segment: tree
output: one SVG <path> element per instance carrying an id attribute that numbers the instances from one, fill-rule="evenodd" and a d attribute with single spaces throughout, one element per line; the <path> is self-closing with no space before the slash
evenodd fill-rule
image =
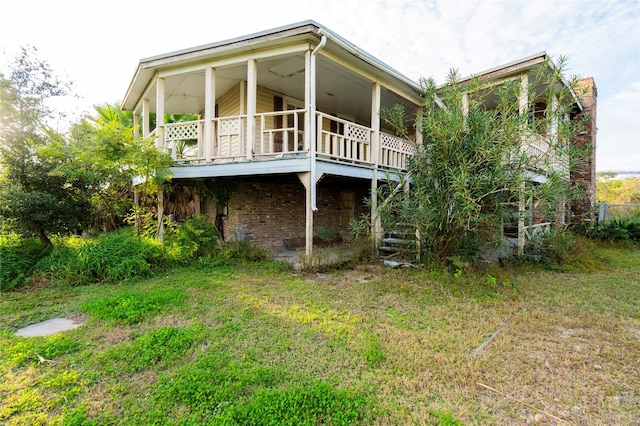
<path id="1" fill-rule="evenodd" d="M 78 177 L 70 178 L 55 172 L 62 162 L 71 160 L 67 158 L 50 158 L 42 154 L 43 147 L 50 141 L 60 140 L 61 136 L 47 127 L 47 120 L 51 119 L 53 112 L 47 105 L 46 100 L 52 97 L 67 95 L 70 86 L 56 77 L 47 62 L 38 59 L 34 48 L 22 48 L 12 65 L 10 76 L 6 78 L 0 74 L 0 167 L 0 219 L 4 223 L 11 223 L 23 231 L 35 233 L 46 247 L 52 244 L 47 234 L 54 232 L 67 232 L 80 229 L 92 215 L 87 183 Z"/>
<path id="2" fill-rule="evenodd" d="M 381 219 L 385 229 L 394 230 L 401 224 L 411 229 L 410 233 L 418 236 L 416 250 L 427 257 L 441 260 L 455 256 L 473 259 L 481 255 L 488 247 L 502 244 L 502 225 L 523 220 L 532 210 L 524 211 L 523 206 L 530 206 L 553 221 L 558 205 L 565 203 L 575 195 L 567 184 L 568 172 L 583 157 L 570 142 L 580 123 L 564 119 L 573 111 L 575 100 L 572 91 L 578 78 L 566 85 L 558 84 L 563 80 L 561 59 L 558 66 L 548 61 L 539 67 L 536 77 L 524 85 L 520 78 L 504 82 L 498 86 L 475 77 L 461 85 L 457 71 L 451 71 L 444 86 L 438 87 L 433 79 L 422 79 L 424 102 L 422 114 L 415 121 L 422 138 L 422 144 L 416 146 L 416 154 L 410 161 L 406 178 L 410 181 L 410 196 L 392 186 L 382 187 L 378 193 Z M 400 106 L 383 110 L 380 115 L 401 135 L 408 135 L 408 120 Z M 543 151 L 531 149 L 529 141 L 545 136 L 548 146 Z M 535 107 L 542 102 L 555 107 L 540 115 Z M 530 180 L 533 173 L 544 173 L 545 179 L 538 184 Z M 558 159 L 566 160 L 566 167 L 557 167 Z M 554 128 L 558 130 L 541 136 L 542 131 Z M 529 101 L 523 103 L 525 90 Z"/>

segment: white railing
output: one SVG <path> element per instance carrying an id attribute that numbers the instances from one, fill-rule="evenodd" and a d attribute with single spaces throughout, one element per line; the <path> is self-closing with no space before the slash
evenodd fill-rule
<path id="1" fill-rule="evenodd" d="M 381 132 L 380 135 L 380 154 L 379 163 L 381 167 L 385 167 L 406 170 L 408 157 L 415 155 L 415 146 L 411 141 Z"/>
<path id="2" fill-rule="evenodd" d="M 380 132 L 379 143 L 376 160 L 372 147 L 373 129 L 322 113 L 316 113 L 317 126 L 316 151 L 318 157 L 337 161 L 369 166 L 378 165 L 384 168 L 405 170 L 407 166 L 407 159 L 415 153 L 415 146 L 411 141 Z M 160 132 L 157 128 L 149 136 L 157 138 L 157 144 L 162 150 L 171 154 L 175 161 L 199 163 L 224 159 L 224 160 L 245 157 L 247 150 L 247 115 L 217 117 L 211 120 L 211 137 L 205 137 L 205 129 L 209 129 L 204 120 L 165 124 Z M 307 109 L 260 113 L 255 115 L 255 139 L 250 145 L 254 156 L 274 156 L 284 154 L 308 154 L 309 148 L 305 140 L 305 119 Z M 211 140 L 209 148 L 204 144 L 207 140 Z"/>
<path id="3" fill-rule="evenodd" d="M 306 111 L 305 109 L 262 113 L 256 115 L 257 134 L 259 138 L 254 147 L 254 155 L 260 155 L 286 154 L 299 153 L 305 151 L 304 136 L 304 119 Z"/>
<path id="4" fill-rule="evenodd" d="M 202 131 L 204 120 L 196 120 L 186 122 L 170 123 L 164 124 L 164 144 L 170 148 L 170 152 L 174 160 L 203 160 L 203 145 L 202 141 L 203 131 Z"/>
<path id="5" fill-rule="evenodd" d="M 544 232 L 548 232 L 551 228 L 552 222 L 544 222 L 546 223 L 541 223 L 528 226 L 525 226 L 524 231 L 526 240 L 529 240 L 533 238 L 537 235 Z"/>
<path id="6" fill-rule="evenodd" d="M 567 173 L 568 167 L 568 157 L 565 155 L 558 152 L 550 144 L 547 138 L 539 135 L 536 135 L 529 138 L 525 146 L 527 154 L 537 160 L 534 165 L 539 169 L 545 171 L 556 171 L 562 173 Z"/>
<path id="7" fill-rule="evenodd" d="M 218 159 L 238 157 L 246 154 L 246 145 L 244 136 L 246 129 L 246 114 L 236 116 L 213 118 L 213 145 L 211 155 L 212 159 Z"/>
<path id="8" fill-rule="evenodd" d="M 318 138 L 316 148 L 317 156 L 342 161 L 370 165 L 374 163 L 371 157 L 371 129 L 363 126 L 322 113 L 317 113 L 317 130 Z"/>

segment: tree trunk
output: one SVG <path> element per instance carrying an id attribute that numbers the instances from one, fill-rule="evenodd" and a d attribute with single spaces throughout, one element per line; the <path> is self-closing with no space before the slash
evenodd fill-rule
<path id="1" fill-rule="evenodd" d="M 42 245 L 47 249 L 48 249 L 54 246 L 53 245 L 51 241 L 42 228 L 38 228 L 36 231 Z"/>

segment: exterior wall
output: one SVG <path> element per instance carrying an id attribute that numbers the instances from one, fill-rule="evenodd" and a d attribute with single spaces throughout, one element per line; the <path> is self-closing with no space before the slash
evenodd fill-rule
<path id="1" fill-rule="evenodd" d="M 222 117 L 240 115 L 240 83 L 233 88 L 221 96 L 218 101 L 218 116 Z"/>
<path id="2" fill-rule="evenodd" d="M 578 222 L 584 220 L 595 220 L 594 209 L 596 198 L 596 188 L 595 183 L 596 179 L 595 168 L 596 143 L 597 127 L 596 121 L 597 109 L 597 89 L 593 77 L 588 77 L 579 81 L 578 85 L 576 89 L 579 95 L 584 91 L 582 95 L 582 103 L 585 110 L 575 118 L 579 119 L 587 115 L 589 118 L 585 130 L 574 137 L 574 143 L 579 147 L 591 147 L 590 153 L 571 174 L 571 184 L 580 187 L 584 192 L 581 197 L 574 201 L 571 207 L 571 220 Z"/>
<path id="3" fill-rule="evenodd" d="M 278 250 L 284 248 L 284 239 L 305 238 L 305 188 L 295 175 L 277 177 L 265 176 L 242 179 L 235 182 L 235 188 L 228 205 L 228 215 L 223 219 L 224 237 L 225 241 L 242 239 Z M 340 221 L 342 211 L 341 192 L 352 192 L 354 202 L 353 217 L 358 218 L 367 211 L 362 200 L 369 195 L 369 181 L 352 181 L 329 183 L 319 183 L 317 203 L 318 209 L 314 216 L 314 227 L 322 226 L 337 232 L 344 238 L 349 236 L 349 225 Z"/>

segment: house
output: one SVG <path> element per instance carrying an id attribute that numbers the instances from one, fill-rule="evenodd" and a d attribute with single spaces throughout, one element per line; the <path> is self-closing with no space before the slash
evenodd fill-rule
<path id="1" fill-rule="evenodd" d="M 207 214 L 219 227 L 225 240 L 247 239 L 277 250 L 292 242 L 303 241 L 306 255 L 312 257 L 314 231 L 327 230 L 340 235 L 348 235 L 350 221 L 369 213 L 378 237 L 375 196 L 369 208 L 364 201 L 383 181 L 399 179 L 420 140 L 420 133 L 405 139 L 395 136 L 379 117 L 380 108 L 402 104 L 409 116 L 415 116 L 421 106 L 421 89 L 418 84 L 315 21 L 306 21 L 263 32 L 142 59 L 123 99 L 122 109 L 133 111 L 143 137 L 154 137 L 158 148 L 170 153 L 174 159 L 173 183 L 188 186 L 206 185 L 219 195 L 208 199 L 193 197 L 194 211 Z M 188 121 L 165 122 L 166 113 L 192 116 Z"/>
<path id="2" fill-rule="evenodd" d="M 515 235 L 521 250 L 526 239 L 539 230 L 547 229 L 552 225 L 551 220 L 557 225 L 563 225 L 567 223 L 593 219 L 595 200 L 595 165 L 597 89 L 593 77 L 580 79 L 572 89 L 563 77 L 559 79 L 553 73 L 550 63 L 551 59 L 544 51 L 482 72 L 473 76 L 483 82 L 483 103 L 487 109 L 492 109 L 498 101 L 498 92 L 505 82 L 517 81 L 530 90 L 523 90 L 519 101 L 521 109 L 533 104 L 533 110 L 528 112 L 534 134 L 528 135 L 527 148 L 539 161 L 530 171 L 530 180 L 532 184 L 544 182 L 551 171 L 565 173 L 566 185 L 579 187 L 581 195 L 572 202 L 571 206 L 558 205 L 551 219 L 532 204 L 519 206 L 519 221 Z M 559 102 L 558 98 L 562 87 L 569 88 L 573 99 L 571 110 L 565 115 L 564 120 L 579 120 L 586 117 L 586 123 L 572 139 L 572 145 L 584 150 L 577 164 L 569 172 L 568 159 L 551 146 L 559 126 L 553 110 Z M 555 86 L 551 103 L 545 96 L 550 80 Z M 463 94 L 463 104 L 467 104 L 474 93 L 468 91 Z M 472 77 L 468 77 L 460 81 L 461 87 L 468 87 Z M 546 78 L 544 73 L 549 73 L 552 78 Z"/>

